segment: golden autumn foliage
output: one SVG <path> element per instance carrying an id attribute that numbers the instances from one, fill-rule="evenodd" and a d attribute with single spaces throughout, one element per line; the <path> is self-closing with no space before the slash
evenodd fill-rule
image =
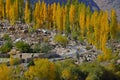
<path id="1" fill-rule="evenodd" d="M 0 80 L 12 80 L 13 75 L 12 74 L 12 70 L 4 64 L 0 64 Z"/>
<path id="2" fill-rule="evenodd" d="M 86 16 L 85 15 L 86 11 L 85 13 L 86 8 L 85 10 L 86 6 L 82 4 L 82 8 L 84 9 L 81 9 L 79 16 L 79 23 L 81 31 L 81 35 L 84 36 L 85 26 L 85 18 Z"/>
<path id="3" fill-rule="evenodd" d="M 60 4 L 57 4 L 56 17 L 57 15 L 56 20 L 57 30 L 60 31 L 64 30 L 63 29 L 63 22 L 62 13 L 62 9 L 64 8 L 60 7 Z"/>
<path id="4" fill-rule="evenodd" d="M 4 19 L 5 15 L 4 8 L 4 1 L 2 0 L 0 0 L 0 20 Z"/>
<path id="5" fill-rule="evenodd" d="M 55 27 L 56 18 L 56 14 L 57 4 L 54 2 L 52 5 L 53 12 L 52 12 L 53 14 L 52 18 L 54 26 Z"/>
<path id="6" fill-rule="evenodd" d="M 10 11 L 11 1 L 10 0 L 6 0 L 6 6 L 5 4 L 6 7 L 5 8 L 6 12 L 5 10 L 6 14 L 6 18 L 9 20 L 10 15 Z"/>
<path id="7" fill-rule="evenodd" d="M 55 78 L 55 73 L 56 75 L 55 71 L 55 67 L 54 63 L 51 62 L 46 59 L 36 59 L 35 61 L 34 59 L 35 65 L 36 66 L 31 66 L 27 72 L 26 71 L 25 76 L 30 80 L 34 80 L 36 78 L 40 80 L 42 79 L 43 80 L 43 79 L 48 80 L 54 80 Z"/>
<path id="8" fill-rule="evenodd" d="M 47 18 L 47 7 L 46 9 L 47 6 L 45 2 L 42 3 L 43 13 L 43 21 L 45 22 Z M 41 16 L 42 16 L 42 15 L 41 14 Z"/>
<path id="9" fill-rule="evenodd" d="M 42 22 L 40 16 L 40 10 L 41 12 L 40 6 L 40 2 L 38 2 L 37 4 L 36 2 L 34 13 L 33 12 L 34 16 L 35 28 L 35 29 L 39 28 Z"/>
<path id="10" fill-rule="evenodd" d="M 73 24 L 75 19 L 75 6 L 72 4 L 71 3 L 69 14 L 70 19 L 70 23 Z"/>
<path id="11" fill-rule="evenodd" d="M 53 10 L 51 5 L 49 4 L 48 3 L 47 12 L 47 16 L 48 14 L 47 21 L 47 28 L 50 29 L 51 29 L 52 25 L 52 18 L 53 14 L 52 10 Z"/>
<path id="12" fill-rule="evenodd" d="M 27 1 L 25 6 L 24 15 L 25 13 L 24 18 L 26 23 L 30 23 L 31 12 L 30 9 L 28 0 Z"/>
<path id="13" fill-rule="evenodd" d="M 71 76 L 71 73 L 69 69 L 66 69 L 62 71 L 62 77 L 67 80 L 69 80 Z"/>
<path id="14" fill-rule="evenodd" d="M 14 7 L 16 6 L 12 5 L 11 4 L 10 11 L 10 15 L 12 16 L 9 17 L 10 21 L 11 24 L 14 25 L 15 19 L 15 11 Z"/>
<path id="15" fill-rule="evenodd" d="M 2 0 L 0 0 L 0 19 L 7 19 L 12 24 L 10 25 L 14 25 L 15 21 L 19 20 L 24 21 L 28 24 L 31 23 L 35 24 L 34 25 L 33 28 L 35 29 L 42 28 L 51 30 L 55 30 L 58 33 L 66 33 L 70 35 L 70 38 L 72 35 L 78 38 L 75 39 L 87 39 L 88 43 L 94 45 L 99 49 L 101 49 L 105 54 L 107 49 L 106 44 L 109 39 L 115 39 L 120 36 L 119 35 L 120 30 L 118 20 L 117 22 L 117 18 L 115 10 L 113 10 L 111 11 L 111 15 L 109 15 L 107 11 L 99 11 L 95 10 L 92 12 L 90 7 L 85 5 L 84 3 L 78 3 L 78 1 L 77 0 L 73 3 L 70 2 L 72 1 L 68 1 L 67 5 L 62 5 L 59 3 L 46 4 L 44 1 L 45 0 L 40 0 L 34 4 L 36 5 L 32 7 L 28 0 L 24 4 L 24 0 L 6 0 L 6 2 L 5 2 Z"/>
<path id="16" fill-rule="evenodd" d="M 112 39 L 116 38 L 118 30 L 118 24 L 116 14 L 115 10 L 113 9 L 111 12 L 111 19 L 110 30 L 110 34 Z"/>

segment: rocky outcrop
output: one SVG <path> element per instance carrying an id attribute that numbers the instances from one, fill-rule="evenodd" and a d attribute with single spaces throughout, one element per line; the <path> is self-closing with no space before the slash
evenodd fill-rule
<path id="1" fill-rule="evenodd" d="M 111 9 L 115 9 L 117 13 L 118 20 L 120 21 L 120 0 L 94 0 L 94 2 L 98 5 L 100 9 L 104 10 L 108 10 L 110 13 Z"/>

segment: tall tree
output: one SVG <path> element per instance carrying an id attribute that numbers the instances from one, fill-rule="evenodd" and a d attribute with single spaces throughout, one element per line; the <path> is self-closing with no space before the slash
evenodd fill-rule
<path id="1" fill-rule="evenodd" d="M 72 26 L 74 24 L 75 16 L 75 6 L 72 4 L 71 4 L 69 13 L 70 23 Z"/>
<path id="2" fill-rule="evenodd" d="M 81 6 L 82 8 L 79 15 L 79 23 L 81 31 L 81 35 L 84 36 L 85 26 L 85 22 L 86 14 L 85 16 L 86 11 L 86 7 L 83 3 Z"/>
<path id="3" fill-rule="evenodd" d="M 113 9 L 111 12 L 111 18 L 110 31 L 111 39 L 117 38 L 116 37 L 118 28 L 118 24 L 116 14 L 115 10 Z"/>
<path id="4" fill-rule="evenodd" d="M 26 2 L 24 14 L 24 19 L 26 23 L 30 23 L 31 19 L 31 12 L 29 4 L 29 1 L 27 0 Z"/>
<path id="5" fill-rule="evenodd" d="M 9 19 L 10 14 L 10 10 L 11 0 L 6 0 L 6 8 L 5 6 L 6 10 L 6 18 Z"/>
<path id="6" fill-rule="evenodd" d="M 53 8 L 53 18 L 52 16 L 53 24 L 54 28 L 55 28 L 56 20 L 56 14 L 57 4 L 54 2 L 52 6 Z"/>
<path id="7" fill-rule="evenodd" d="M 57 6 L 56 17 L 57 30 L 57 31 L 61 32 L 63 29 L 62 21 L 63 23 L 62 18 L 62 8 L 58 2 Z"/>
<path id="8" fill-rule="evenodd" d="M 23 12 L 24 8 L 23 10 L 24 4 L 24 0 L 18 0 L 19 2 L 18 1 L 19 8 L 18 6 L 19 10 L 19 20 L 23 20 L 23 14 L 24 10 Z"/>
<path id="9" fill-rule="evenodd" d="M 4 6 L 4 0 L 0 0 L 0 20 L 2 20 L 5 16 L 5 14 L 4 9 L 5 11 Z"/>
<path id="10" fill-rule="evenodd" d="M 41 24 L 42 24 L 41 13 L 41 5 L 40 1 L 36 3 L 34 13 L 34 19 L 35 27 L 33 28 L 37 29 L 40 28 Z"/>

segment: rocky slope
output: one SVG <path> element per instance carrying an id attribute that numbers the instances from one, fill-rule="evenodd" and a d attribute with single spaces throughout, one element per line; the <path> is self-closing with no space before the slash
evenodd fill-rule
<path id="1" fill-rule="evenodd" d="M 115 9 L 117 13 L 118 20 L 120 21 L 120 0 L 94 0 L 94 2 L 98 5 L 100 9 L 105 10 L 111 11 L 109 10 L 114 9 Z"/>

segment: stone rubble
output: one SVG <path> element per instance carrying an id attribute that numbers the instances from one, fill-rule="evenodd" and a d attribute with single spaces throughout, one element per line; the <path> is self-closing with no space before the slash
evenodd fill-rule
<path id="1" fill-rule="evenodd" d="M 44 38 L 48 38 L 48 40 L 49 44 L 53 46 L 54 48 L 54 49 L 50 51 L 54 53 L 55 53 L 61 56 L 62 57 L 58 59 L 58 58 L 55 59 L 58 60 L 56 59 L 60 60 L 60 59 L 62 60 L 68 58 L 74 58 L 72 59 L 79 61 L 77 62 L 81 63 L 85 61 L 89 62 L 94 61 L 97 57 L 98 54 L 103 53 L 99 50 L 98 50 L 93 46 L 88 44 L 86 41 L 82 42 L 82 43 L 71 40 L 69 40 L 69 43 L 65 48 L 60 45 L 55 43 L 53 39 L 56 34 L 56 32 L 55 31 L 51 31 L 43 29 L 38 29 L 33 32 L 30 31 L 30 29 L 31 29 L 33 25 L 32 24 L 28 25 L 27 24 L 23 24 L 20 22 L 15 22 L 17 23 L 13 26 L 8 24 L 10 23 L 7 20 L 3 22 L 0 21 L 0 42 L 0 46 L 4 44 L 4 40 L 3 42 L 1 39 L 2 38 L 4 34 L 6 34 L 10 35 L 11 38 L 14 43 L 18 42 L 19 41 L 24 41 L 30 45 L 32 45 L 44 42 Z M 120 41 L 118 45 L 118 42 L 112 42 L 114 43 L 113 45 L 115 48 L 116 49 L 120 51 Z M 31 58 L 31 54 L 27 53 L 23 53 L 22 56 L 23 54 L 23 59 L 30 58 Z M 40 55 L 39 53 L 37 54 L 34 53 L 34 57 L 39 57 Z M 19 54 L 15 56 L 19 57 L 21 55 Z M 75 53 L 79 53 L 78 55 Z M 80 57 L 77 57 L 78 56 Z"/>

